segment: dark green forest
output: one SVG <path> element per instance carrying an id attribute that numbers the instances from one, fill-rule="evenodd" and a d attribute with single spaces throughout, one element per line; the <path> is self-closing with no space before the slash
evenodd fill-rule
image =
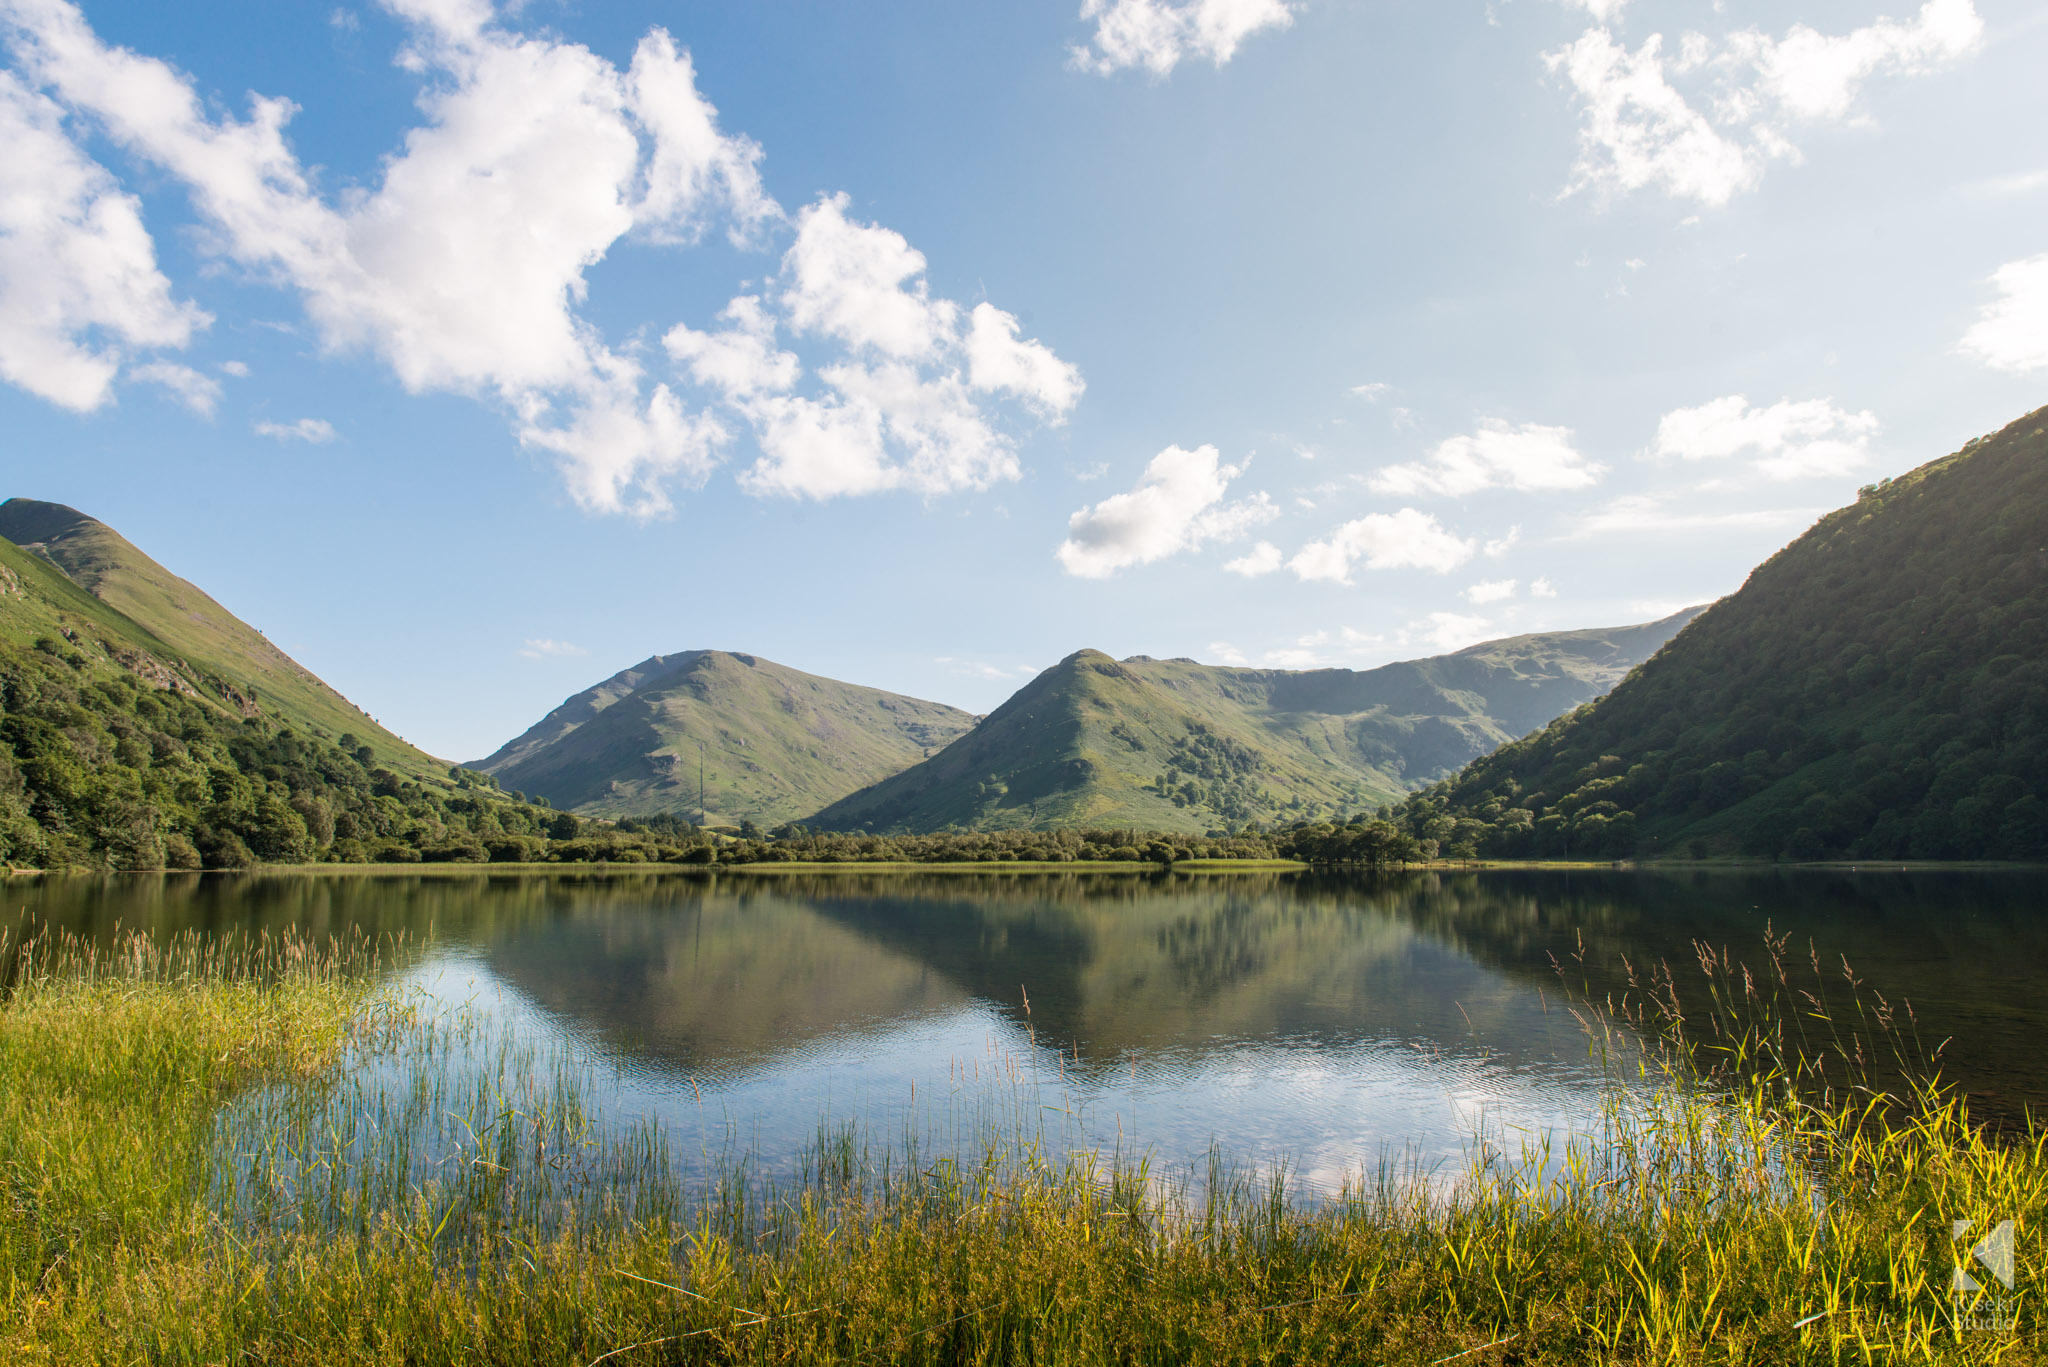
<path id="1" fill-rule="evenodd" d="M 2048 856 L 2048 409 L 2040 411 L 1939 461 L 1871 487 L 1758 568 L 1739 592 L 1704 613 L 1607 696 L 1482 759 L 1401 805 L 1396 820 L 1424 849 L 1450 856 L 1577 858 L 1745 856 L 1788 859 L 2040 859 Z"/>

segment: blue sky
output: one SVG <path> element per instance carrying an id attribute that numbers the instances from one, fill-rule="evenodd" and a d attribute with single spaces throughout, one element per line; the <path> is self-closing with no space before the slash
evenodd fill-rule
<path id="1" fill-rule="evenodd" d="M 413 0 L 341 4 L 0 1 L 0 468 L 7 493 L 68 502 L 110 522 L 414 742 L 459 760 L 482 756 L 568 694 L 652 653 L 718 646 L 982 711 L 1074 648 L 1292 667 L 1381 664 L 1526 630 L 1631 623 L 1722 594 L 1825 509 L 2048 401 L 2048 11 L 2016 0 L 1779 0 L 1110 0 L 1011 6 Z"/>

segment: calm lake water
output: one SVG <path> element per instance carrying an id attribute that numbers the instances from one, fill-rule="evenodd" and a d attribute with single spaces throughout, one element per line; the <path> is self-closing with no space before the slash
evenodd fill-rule
<path id="1" fill-rule="evenodd" d="M 1569 1004 L 1573 992 L 1601 997 L 1666 962 L 1694 1002 L 1697 940 L 1760 967 L 1767 925 L 1786 935 L 1802 968 L 1817 958 L 1846 1019 L 1845 957 L 1869 1002 L 1906 1003 L 1925 1047 L 1947 1040 L 1943 1071 L 1990 1113 L 2048 1108 L 2048 874 L 1492 872 L 1446 874 L 871 874 L 364 874 L 15 879 L 7 914 L 92 935 L 253 930 L 403 934 L 416 951 L 398 974 L 405 989 L 484 1012 L 518 1038 L 593 1066 L 612 1117 L 659 1116 L 685 1152 L 786 1164 L 827 1125 L 852 1124 L 874 1139 L 973 1140 L 990 1123 L 1038 1128 L 1056 1145 L 1087 1145 L 1190 1170 L 1215 1147 L 1245 1165 L 1285 1164 L 1305 1186 L 1325 1189 L 1387 1157 L 1458 1164 L 1475 1146 L 1586 1128 L 1597 1114 L 1604 1067 Z"/>

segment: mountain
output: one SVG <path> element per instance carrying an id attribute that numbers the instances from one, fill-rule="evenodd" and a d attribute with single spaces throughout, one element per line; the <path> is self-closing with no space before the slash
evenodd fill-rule
<path id="1" fill-rule="evenodd" d="M 1205 666 L 1190 660 L 1115 659 L 1094 650 L 1079 651 L 1037 677 L 961 739 L 927 761 L 824 808 L 812 820 L 830 829 L 931 830 L 953 827 L 1121 826 L 1191 832 L 1255 821 L 1293 820 L 1389 802 L 1604 691 L 1677 632 L 1697 608 L 1654 623 L 1616 629 L 1527 635 L 1478 645 L 1456 653 L 1368 670 L 1285 671 Z"/>
<path id="2" fill-rule="evenodd" d="M 611 817 L 697 812 L 701 761 L 705 801 L 711 823 L 781 825 L 919 761 L 969 730 L 975 717 L 944 705 L 814 676 L 748 654 L 699 650 L 650 658 L 567 700 L 529 730 L 474 766 L 509 788 L 544 797 L 557 807 Z"/>
<path id="3" fill-rule="evenodd" d="M 12 867 L 143 870 L 245 867 L 253 863 L 392 862 L 681 857 L 682 850 L 615 849 L 609 832 L 586 833 L 576 817 L 509 800 L 485 775 L 449 775 L 446 766 L 385 732 L 197 589 L 165 571 L 106 526 L 65 507 L 14 499 L 0 511 L 0 684 L 0 862 Z"/>
<path id="4" fill-rule="evenodd" d="M 1754 571 L 1740 591 L 1715 605 L 1606 698 L 1471 766 L 1408 804 L 1401 816 L 1411 831 L 1448 851 L 1512 856 L 1741 855 L 1793 858 L 2048 858 L 2048 408 L 1900 477 L 1872 485 Z"/>
<path id="5" fill-rule="evenodd" d="M 445 778 L 447 765 L 390 733 L 202 591 L 155 562 L 107 525 L 62 504 L 13 497 L 0 506 L 0 536 L 8 544 L 0 554 L 22 592 L 0 595 L 0 638 L 26 643 L 53 630 L 87 645 L 102 641 L 128 656 L 127 667 L 148 675 L 158 686 L 180 687 L 245 717 L 264 712 L 330 740 L 347 733 L 371 746 L 379 763 L 414 778 Z M 30 575 L 22 567 L 26 558 L 57 574 Z"/>

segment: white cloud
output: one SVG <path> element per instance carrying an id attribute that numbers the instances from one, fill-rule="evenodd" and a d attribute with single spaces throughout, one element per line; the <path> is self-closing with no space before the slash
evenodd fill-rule
<path id="1" fill-rule="evenodd" d="M 582 647 L 569 643 L 543 638 L 529 638 L 518 652 L 522 657 L 537 660 L 551 658 L 569 658 L 586 656 L 588 652 Z"/>
<path id="2" fill-rule="evenodd" d="M 1981 41 L 1984 25 L 1970 0 L 1927 0 L 1914 21 L 1906 25 L 1887 18 L 1843 36 L 1827 36 L 1805 25 L 1795 25 L 1783 39 L 1772 40 L 1753 28 L 1730 37 L 1731 55 L 1755 69 L 1762 92 L 1787 114 L 1804 119 L 1843 119 L 1851 114 L 1862 83 L 1877 73 L 1921 74 L 1970 51 Z"/>
<path id="3" fill-rule="evenodd" d="M 1567 4 L 1588 12 L 1596 22 L 1605 24 L 1618 19 L 1628 0 L 1563 0 Z"/>
<path id="4" fill-rule="evenodd" d="M 784 258 L 781 302 L 794 331 L 832 336 L 858 351 L 874 351 L 891 358 L 916 360 L 931 356 L 955 330 L 958 308 L 949 301 L 931 299 L 922 277 L 927 261 L 900 234 L 878 225 L 860 223 L 847 218 L 847 195 L 824 196 L 798 214 L 796 240 Z"/>
<path id="5" fill-rule="evenodd" d="M 1277 571 L 1283 567 L 1285 557 L 1279 547 L 1269 542 L 1260 541 L 1246 555 L 1225 563 L 1223 567 L 1226 571 L 1250 578 L 1257 578 Z"/>
<path id="6" fill-rule="evenodd" d="M 1206 58 L 1219 68 L 1231 59 L 1244 38 L 1265 29 L 1290 26 L 1294 10 L 1285 0 L 1096 0 L 1083 0 L 1080 19 L 1096 24 L 1089 48 L 1076 46 L 1070 53 L 1075 67 L 1105 76 L 1129 68 L 1143 68 L 1158 78 L 1167 75 L 1184 59 Z"/>
<path id="7" fill-rule="evenodd" d="M 421 120 L 371 183 L 322 197 L 284 139 L 291 103 L 254 96 L 246 120 L 213 114 L 184 75 L 162 62 L 101 43 L 69 0 L 0 0 L 0 21 L 22 70 L 127 148 L 185 182 L 222 256 L 298 291 L 324 344 L 376 353 L 408 389 L 455 391 L 499 402 L 525 445 L 554 454 L 570 493 L 589 510 L 655 515 L 670 508 L 669 485 L 702 483 L 732 441 L 728 424 L 645 374 L 636 350 L 611 346 L 584 310 L 588 272 L 627 236 L 666 247 L 694 242 L 715 224 L 742 247 L 792 227 L 794 239 L 767 291 L 735 300 L 712 332 L 675 327 L 664 340 L 681 371 L 761 438 L 762 456 L 742 482 L 751 490 L 822 496 L 887 488 L 940 491 L 1017 477 L 1015 450 L 973 395 L 1008 393 L 1055 421 L 1080 397 L 1080 375 L 991 304 L 977 309 L 963 341 L 960 306 L 927 293 L 923 257 L 897 232 L 850 218 L 845 196 L 822 196 L 791 222 L 761 186 L 758 146 L 720 129 L 687 54 L 660 28 L 645 34 L 625 70 L 576 43 L 510 32 L 489 0 L 384 0 L 412 31 L 400 64 L 426 77 Z M 838 363 L 820 366 L 818 392 L 797 394 L 803 365 L 777 342 L 777 328 L 841 348 Z"/>
<path id="8" fill-rule="evenodd" d="M 799 214 L 797 238 L 786 252 L 775 291 L 733 299 L 721 316 L 728 326 L 711 333 L 677 325 L 663 339 L 669 355 L 751 429 L 761 456 L 740 477 L 741 486 L 754 494 L 822 499 L 905 488 L 930 495 L 986 487 L 1021 475 L 1014 444 L 976 395 L 1010 393 L 1053 422 L 1077 403 L 1083 388 L 1079 372 L 1040 342 L 1019 340 L 1017 320 L 987 302 L 971 311 L 963 337 L 958 305 L 929 295 L 924 258 L 894 231 L 848 218 L 845 196 L 825 196 Z M 776 341 L 784 324 L 795 334 L 828 337 L 843 347 L 842 359 L 818 369 L 819 392 L 796 392 L 804 373 L 799 358 Z"/>
<path id="9" fill-rule="evenodd" d="M 1390 384 L 1383 382 L 1367 382 L 1351 386 L 1348 392 L 1369 402 L 1375 403 L 1392 391 Z"/>
<path id="10" fill-rule="evenodd" d="M 10 71 L 0 75 L 0 239 L 0 376 L 43 399 L 80 412 L 97 408 L 109 399 L 127 347 L 182 348 L 210 319 L 202 310 L 172 297 L 170 282 L 159 270 L 137 199 L 121 191 L 110 173 L 80 150 L 66 131 L 64 112 L 54 101 L 25 87 Z"/>
<path id="11" fill-rule="evenodd" d="M 1020 340 L 1018 319 L 984 301 L 973 308 L 965 346 L 971 384 L 978 390 L 1013 393 L 1053 420 L 1061 419 L 1078 403 L 1084 387 L 1078 368 L 1062 360 L 1038 340 Z"/>
<path id="12" fill-rule="evenodd" d="M 1960 350 L 1991 368 L 2019 373 L 2048 368 L 2048 253 L 2006 264 L 1993 275 L 1991 282 L 2004 296 L 1983 308 L 1980 319 L 1962 338 Z"/>
<path id="13" fill-rule="evenodd" d="M 1669 496 L 1631 495 L 1616 499 L 1582 518 L 1574 534 L 1581 537 L 1619 533 L 1695 531 L 1737 528 L 1775 528 L 1807 525 L 1829 509 L 1816 507 L 1738 510 L 1729 512 L 1686 511 L 1669 507 Z"/>
<path id="14" fill-rule="evenodd" d="M 1512 598 L 1516 593 L 1518 581 L 1512 578 L 1503 580 L 1481 581 L 1473 584 L 1464 591 L 1464 596 L 1475 605 L 1482 605 Z"/>
<path id="15" fill-rule="evenodd" d="M 1492 629 L 1489 619 L 1442 611 L 1437 611 L 1408 626 L 1402 633 L 1402 643 L 1418 645 L 1440 653 L 1449 653 L 1489 639 Z"/>
<path id="16" fill-rule="evenodd" d="M 238 360 L 227 360 L 219 363 L 218 368 L 221 372 L 235 378 L 245 378 L 249 375 L 250 370 L 247 364 Z"/>
<path id="17" fill-rule="evenodd" d="M 1596 483 L 1605 467 L 1588 460 L 1571 445 L 1571 432 L 1566 428 L 1527 424 L 1516 426 L 1497 420 L 1484 420 L 1476 434 L 1451 438 L 1439 444 L 1426 460 L 1385 467 L 1370 477 L 1370 486 L 1377 491 L 1401 496 L 1428 492 L 1460 497 L 1493 486 L 1524 491 L 1551 491 L 1584 488 Z"/>
<path id="18" fill-rule="evenodd" d="M 1754 467 L 1767 478 L 1779 481 L 1849 473 L 1869 460 L 1869 441 L 1879 428 L 1878 419 L 1868 411 L 1852 413 L 1835 407 L 1830 400 L 1781 401 L 1768 407 L 1751 407 L 1742 395 L 1730 395 L 1696 407 L 1673 410 L 1660 420 L 1654 454 L 1688 460 L 1717 459 L 1755 452 Z"/>
<path id="19" fill-rule="evenodd" d="M 1234 667 L 1244 667 L 1249 665 L 1250 661 L 1243 651 L 1230 643 L 1218 641 L 1210 644 L 1209 651 L 1221 664 Z"/>
<path id="20" fill-rule="evenodd" d="M 1557 590 L 1548 578 L 1539 578 L 1531 582 L 1530 590 L 1531 597 L 1553 599 L 1558 596 Z"/>
<path id="21" fill-rule="evenodd" d="M 315 418 L 301 418 L 294 423 L 284 424 L 268 421 L 259 421 L 254 426 L 254 433 L 281 441 L 302 441 L 311 444 L 323 444 L 333 441 L 337 434 L 335 428 L 326 420 Z"/>
<path id="22" fill-rule="evenodd" d="M 1584 104 L 1580 151 L 1566 194 L 1590 187 L 1609 193 L 1624 193 L 1655 185 L 1672 195 L 1718 206 L 1755 184 L 1762 172 L 1747 149 L 1718 132 L 1666 79 L 1661 35 L 1651 35 L 1634 54 L 1617 44 L 1606 29 L 1591 29 L 1568 47 L 1545 55 L 1552 73 L 1563 72 Z"/>
<path id="23" fill-rule="evenodd" d="M 1666 57 L 1662 34 L 1652 35 L 1632 53 L 1617 43 L 1607 27 L 1591 28 L 1569 46 L 1545 55 L 1549 68 L 1569 82 L 1583 106 L 1580 152 L 1566 193 L 1588 188 L 1611 195 L 1657 186 L 1674 197 L 1718 207 L 1759 182 L 1769 161 L 1800 158 L 1793 136 L 1805 124 L 1854 120 L 1862 84 L 1880 74 L 1914 75 L 1933 71 L 1972 50 L 1982 39 L 1983 25 L 1970 0 L 1928 0 L 1910 24 L 1886 19 L 1837 37 L 1797 24 L 1779 39 L 1751 27 L 1728 35 L 1718 43 L 1699 33 L 1684 34 L 1676 57 Z M 1602 24 L 1620 7 L 1587 0 L 1585 5 Z M 1687 81 L 1691 97 L 1672 84 L 1672 76 Z"/>
<path id="24" fill-rule="evenodd" d="M 222 387 L 219 381 L 187 366 L 169 362 L 158 361 L 135 367 L 130 372 L 131 378 L 160 386 L 198 415 L 210 417 L 222 393 Z"/>
<path id="25" fill-rule="evenodd" d="M 731 325 L 716 333 L 697 332 L 680 323 L 663 338 L 664 347 L 672 358 L 685 366 L 698 384 L 722 392 L 728 399 L 747 399 L 763 393 L 779 393 L 793 388 L 802 373 L 798 357 L 776 346 L 776 324 L 757 296 L 743 296 L 732 299 L 719 316 Z"/>
<path id="26" fill-rule="evenodd" d="M 1483 553 L 1486 557 L 1495 559 L 1503 557 L 1519 542 L 1522 527 L 1518 524 L 1513 526 L 1501 537 L 1487 540 L 1483 547 Z"/>
<path id="27" fill-rule="evenodd" d="M 1230 540 L 1278 514 L 1264 493 L 1226 505 L 1222 501 L 1231 481 L 1243 473 L 1244 467 L 1222 466 L 1216 447 L 1205 445 L 1191 452 L 1172 445 L 1153 458 L 1133 489 L 1077 511 L 1069 519 L 1068 535 L 1055 554 L 1068 573 L 1085 578 L 1104 578 L 1127 566 L 1153 562 L 1213 540 Z"/>
<path id="28" fill-rule="evenodd" d="M 1036 667 L 1022 666 L 1003 666 L 980 660 L 972 660 L 953 657 L 935 657 L 935 662 L 947 666 L 952 673 L 964 676 L 988 680 L 1002 680 L 1033 677 L 1040 672 Z"/>
<path id="29" fill-rule="evenodd" d="M 1343 524 L 1324 539 L 1308 544 L 1289 561 L 1288 566 L 1301 580 L 1325 580 L 1349 585 L 1353 561 L 1362 560 L 1368 570 L 1418 568 L 1444 574 L 1473 558 L 1474 542 L 1456 537 L 1431 516 L 1410 507 L 1391 514 L 1375 514 Z"/>
<path id="30" fill-rule="evenodd" d="M 581 312 L 587 270 L 629 231 L 659 240 L 688 237 L 712 214 L 724 214 L 740 233 L 779 213 L 759 191 L 753 144 L 716 134 L 715 113 L 696 91 L 690 63 L 658 29 L 642 40 L 629 73 L 577 45 L 501 32 L 483 0 L 392 0 L 388 7 L 415 26 L 409 64 L 435 78 L 419 101 L 426 117 L 383 166 L 380 183 L 322 200 L 284 139 L 289 101 L 253 96 L 248 120 L 212 116 L 185 76 L 161 61 L 103 44 L 67 0 L 15 0 L 0 8 L 20 67 L 75 109 L 91 113 L 117 142 L 186 182 L 220 252 L 243 266 L 296 288 L 326 345 L 375 352 L 410 390 L 446 390 L 496 398 L 509 412 L 522 442 L 557 454 L 572 494 L 593 510 L 653 513 L 668 507 L 665 478 L 702 479 L 717 454 L 716 430 L 682 412 L 672 393 L 646 383 L 636 360 L 609 347 Z"/>

